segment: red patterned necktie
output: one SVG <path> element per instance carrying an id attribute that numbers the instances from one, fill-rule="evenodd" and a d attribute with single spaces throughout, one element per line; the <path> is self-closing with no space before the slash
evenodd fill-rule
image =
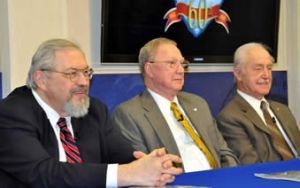
<path id="1" fill-rule="evenodd" d="M 60 128 L 60 138 L 64 149 L 66 154 L 67 162 L 70 163 L 82 163 L 82 159 L 81 159 L 79 150 L 74 139 L 74 138 L 71 133 L 67 126 L 65 117 L 64 119 L 62 116 L 58 121 L 57 124 Z"/>

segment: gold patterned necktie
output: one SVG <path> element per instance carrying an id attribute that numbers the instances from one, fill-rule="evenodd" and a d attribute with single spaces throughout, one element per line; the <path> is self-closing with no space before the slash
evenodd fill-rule
<path id="1" fill-rule="evenodd" d="M 276 123 L 275 119 L 271 117 L 270 113 L 268 111 L 267 103 L 264 101 L 261 102 L 261 107 L 266 123 L 268 126 L 269 132 L 270 130 L 272 141 L 273 139 L 274 146 L 284 160 L 292 159 L 293 157 L 293 155 L 288 145 L 277 126 Z"/>
<path id="2" fill-rule="evenodd" d="M 202 140 L 194 130 L 187 119 L 186 118 L 177 106 L 178 105 L 174 102 L 171 102 L 171 109 L 176 119 L 185 129 L 202 152 L 204 153 L 208 160 L 212 168 L 217 168 L 218 166 L 218 165 L 215 159 L 211 153 Z"/>

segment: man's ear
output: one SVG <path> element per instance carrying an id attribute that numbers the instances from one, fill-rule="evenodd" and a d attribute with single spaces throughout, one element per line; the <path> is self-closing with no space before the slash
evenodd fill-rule
<path id="1" fill-rule="evenodd" d="M 240 80 L 241 78 L 241 68 L 237 66 L 238 67 L 234 67 L 233 72 L 235 79 L 236 80 Z"/>
<path id="2" fill-rule="evenodd" d="M 147 61 L 144 66 L 144 74 L 148 76 L 149 77 L 153 77 L 153 75 L 151 63 L 147 63 Z"/>
<path id="3" fill-rule="evenodd" d="M 45 72 L 40 70 L 36 70 L 33 74 L 33 81 L 36 83 L 37 87 L 43 90 L 46 89 L 46 77 Z"/>

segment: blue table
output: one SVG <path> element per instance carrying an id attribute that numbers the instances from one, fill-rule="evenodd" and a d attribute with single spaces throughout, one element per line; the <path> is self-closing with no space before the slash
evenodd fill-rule
<path id="1" fill-rule="evenodd" d="M 246 187 L 253 188 L 300 188 L 300 182 L 289 181 L 285 180 L 275 180 L 265 179 L 254 176 L 254 173 L 272 173 L 293 170 L 300 170 L 300 159 L 294 159 L 292 160 L 276 162 L 261 163 L 257 164 L 240 166 L 224 168 L 214 170 L 202 171 L 197 172 L 187 173 L 177 176 L 175 181 L 171 185 L 182 185 L 199 186 L 217 188 L 230 188 L 239 187 L 248 188 Z"/>

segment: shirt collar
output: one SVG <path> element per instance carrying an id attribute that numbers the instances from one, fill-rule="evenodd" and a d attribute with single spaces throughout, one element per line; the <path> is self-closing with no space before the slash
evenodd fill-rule
<path id="1" fill-rule="evenodd" d="M 260 100 L 259 100 L 256 98 L 246 93 L 241 91 L 242 90 L 237 90 L 237 93 L 249 103 L 256 111 L 261 110 L 260 105 L 261 105 L 261 101 L 265 101 L 266 102 L 268 107 L 269 107 L 269 104 L 265 98 L 263 98 Z"/>
<path id="2" fill-rule="evenodd" d="M 45 102 L 42 99 L 35 90 L 32 89 L 32 93 L 34 97 L 38 103 L 44 111 L 51 124 L 56 124 L 61 116 L 50 106 Z M 70 121 L 70 117 L 64 117 L 68 120 L 66 121 Z"/>
<path id="3" fill-rule="evenodd" d="M 170 101 L 164 97 L 160 95 L 152 90 L 148 88 L 147 89 L 151 95 L 154 99 L 157 104 L 160 108 L 161 109 L 166 109 L 167 107 L 168 111 L 170 109 L 170 105 L 171 101 Z M 175 102 L 178 106 L 179 102 L 178 104 L 178 100 L 177 96 L 175 96 L 172 102 Z"/>

